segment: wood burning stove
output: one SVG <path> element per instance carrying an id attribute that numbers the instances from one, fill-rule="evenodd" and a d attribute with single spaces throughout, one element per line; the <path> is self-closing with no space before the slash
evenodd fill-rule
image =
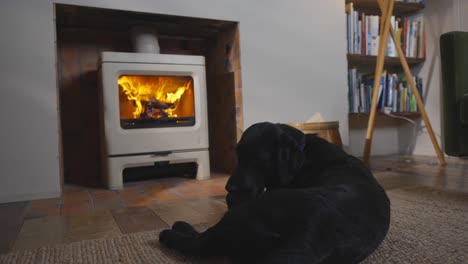
<path id="1" fill-rule="evenodd" d="M 198 166 L 196 179 L 202 179 L 209 178 L 208 128 L 205 70 L 205 57 L 195 56 L 159 54 L 103 52 L 101 56 L 100 68 L 101 98 L 101 118 L 103 142 L 103 173 L 105 182 L 110 189 L 118 189 L 123 187 L 123 179 L 122 172 L 125 168 L 148 166 L 162 162 L 177 163 L 196 162 Z"/>

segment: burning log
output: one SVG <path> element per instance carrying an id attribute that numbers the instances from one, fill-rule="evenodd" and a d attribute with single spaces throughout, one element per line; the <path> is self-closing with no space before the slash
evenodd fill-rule
<path id="1" fill-rule="evenodd" d="M 162 117 L 168 117 L 168 113 L 165 111 L 168 109 L 172 109 L 176 107 L 175 104 L 171 103 L 167 103 L 159 100 L 153 97 L 148 101 L 144 102 L 144 110 L 142 114 L 141 113 L 140 118 L 151 118 L 155 117 L 155 116 L 159 118 Z"/>
<path id="2" fill-rule="evenodd" d="M 163 110 L 171 108 L 175 108 L 175 104 L 171 103 L 167 103 L 159 100 L 155 98 L 151 98 L 151 99 L 145 106 L 148 108 L 154 108 Z"/>

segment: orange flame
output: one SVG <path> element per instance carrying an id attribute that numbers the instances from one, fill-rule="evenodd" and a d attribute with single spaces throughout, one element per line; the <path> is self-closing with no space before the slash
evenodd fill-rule
<path id="1" fill-rule="evenodd" d="M 181 86 L 177 84 L 177 77 L 170 77 L 127 75 L 123 75 L 118 78 L 118 84 L 129 101 L 133 101 L 135 106 L 133 113 L 133 118 L 139 118 L 141 114 L 145 111 L 145 104 L 149 102 L 156 101 L 173 105 L 173 106 L 164 110 L 168 117 L 177 117 L 177 107 L 182 97 L 192 86 L 192 80 L 190 80 Z"/>

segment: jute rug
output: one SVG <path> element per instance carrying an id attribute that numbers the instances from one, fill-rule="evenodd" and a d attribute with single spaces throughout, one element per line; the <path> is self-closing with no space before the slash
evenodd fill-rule
<path id="1" fill-rule="evenodd" d="M 392 218 L 391 227 L 386 239 L 378 250 L 363 263 L 458 263 L 468 263 L 468 195 L 434 190 L 429 188 L 419 187 L 409 189 L 393 190 L 388 192 L 392 203 Z M 24 251 L 16 251 L 0 256 L 0 263 L 162 263 L 166 264 L 177 263 L 228 263 L 221 259 L 212 259 L 204 260 L 187 258 L 167 249 L 160 247 L 158 240 L 158 231 L 150 231 L 110 238 L 84 241 Z"/>

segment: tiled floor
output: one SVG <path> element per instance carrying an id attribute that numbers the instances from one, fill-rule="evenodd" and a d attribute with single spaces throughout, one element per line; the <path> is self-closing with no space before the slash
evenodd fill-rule
<path id="1" fill-rule="evenodd" d="M 224 189 L 228 176 L 216 174 L 209 180 L 199 181 L 179 178 L 163 179 L 127 184 L 122 191 L 113 191 L 69 185 L 64 186 L 64 197 L 26 202 L 0 204 L 0 253 L 18 249 L 25 249 L 62 243 L 157 229 L 171 225 L 175 220 L 183 220 L 193 224 L 202 223 L 211 224 L 217 222 L 226 210 L 224 199 L 226 193 Z M 386 156 L 373 158 L 371 166 L 377 179 L 387 190 L 405 187 L 422 185 L 454 190 L 468 192 L 468 159 L 448 158 L 449 164 L 445 167 L 439 167 L 435 157 L 415 156 Z"/>
<path id="2" fill-rule="evenodd" d="M 132 183 L 126 184 L 124 190 L 110 191 L 105 189 L 89 188 L 73 185 L 65 185 L 62 198 L 45 199 L 27 202 L 0 204 L 0 250 L 0 254 L 11 250 L 33 248 L 48 245 L 103 237 L 135 232 L 157 229 L 168 226 L 176 220 L 183 219 L 192 223 L 212 223 L 218 221 L 226 209 L 224 198 L 226 192 L 224 188 L 228 175 L 214 174 L 210 180 L 201 181 L 179 178 L 171 178 Z"/>

